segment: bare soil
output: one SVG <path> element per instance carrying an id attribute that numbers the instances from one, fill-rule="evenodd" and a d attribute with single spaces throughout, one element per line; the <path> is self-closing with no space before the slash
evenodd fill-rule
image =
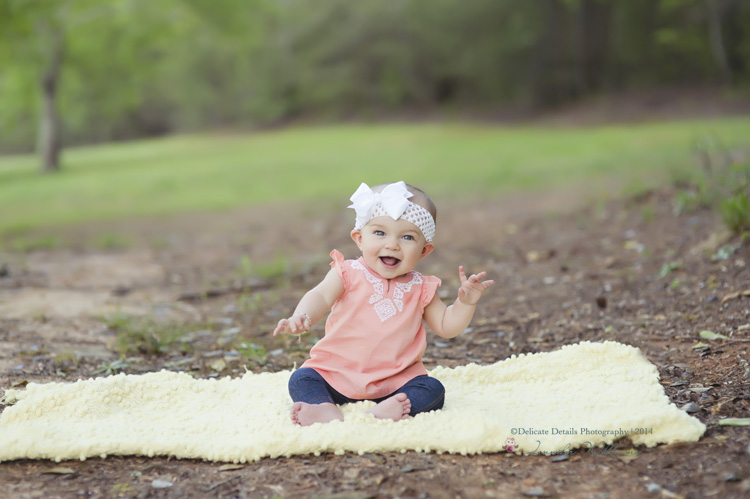
<path id="1" fill-rule="evenodd" d="M 613 449 L 558 456 L 518 456 L 506 453 L 471 456 L 410 453 L 304 456 L 237 465 L 165 458 L 113 457 L 78 462 L 14 461 L 0 464 L 0 489 L 5 497 L 514 497 L 748 497 L 750 493 L 750 428 L 717 425 L 722 418 L 750 416 L 750 245 L 725 233 L 716 214 L 706 210 L 674 215 L 674 189 L 661 189 L 629 198 L 588 204 L 579 201 L 592 197 L 583 190 L 469 201 L 439 200 L 437 250 L 421 264 L 420 270 L 443 278 L 442 297 L 455 298 L 458 264 L 472 271 L 486 270 L 497 283 L 481 301 L 470 330 L 450 341 L 430 336 L 424 360 L 427 367 L 493 363 L 519 353 L 549 351 L 584 340 L 614 340 L 639 347 L 658 368 L 669 399 L 709 426 L 699 443 L 643 448 L 624 454 Z M 119 224 L 92 224 L 65 230 L 66 246 L 53 250 L 0 254 L 0 388 L 22 386 L 28 382 L 69 381 L 116 372 L 141 373 L 165 368 L 192 372 L 197 377 L 241 375 L 245 369 L 276 372 L 303 362 L 314 337 L 323 335 L 319 324 L 303 342 L 270 336 L 274 325 L 327 270 L 332 247 L 353 258 L 356 248 L 348 237 L 351 213 L 323 206 L 264 206 L 241 211 Z M 108 319 L 118 314 L 142 318 L 177 329 L 174 337 L 139 336 L 132 325 Z M 128 235 L 128 248 L 96 250 L 92 241 L 102 232 Z M 702 339 L 701 330 L 724 335 L 729 339 Z M 629 441 L 620 440 L 616 450 L 634 449 Z"/>

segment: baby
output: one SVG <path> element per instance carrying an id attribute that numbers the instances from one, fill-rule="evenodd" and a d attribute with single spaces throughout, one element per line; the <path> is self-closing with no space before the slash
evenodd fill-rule
<path id="1" fill-rule="evenodd" d="M 377 403 L 369 412 L 377 418 L 397 421 L 417 414 L 443 408 L 445 390 L 439 380 L 429 377 L 421 361 L 426 345 L 426 334 L 423 321 L 438 335 L 445 338 L 455 337 L 468 327 L 483 291 L 494 281 L 484 280 L 485 272 L 466 277 L 463 267 L 459 267 L 460 288 L 455 303 L 446 307 L 436 292 L 441 279 L 423 275 L 414 270 L 418 262 L 434 250 L 436 209 L 431 199 L 422 191 L 401 181 L 369 188 L 364 182 L 350 198 L 357 217 L 350 235 L 363 254 L 356 260 L 347 260 L 336 250 L 331 251 L 332 268 L 318 285 L 304 295 L 291 317 L 279 321 L 274 333 L 302 334 L 320 320 L 330 310 L 323 338 L 310 350 L 310 358 L 290 377 L 289 390 L 293 403 L 291 417 L 294 423 L 302 426 L 344 419 L 338 405 L 369 399 Z"/>

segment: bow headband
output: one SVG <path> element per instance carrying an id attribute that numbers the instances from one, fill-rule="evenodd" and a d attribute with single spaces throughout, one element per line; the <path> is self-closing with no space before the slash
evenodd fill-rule
<path id="1" fill-rule="evenodd" d="M 431 242 L 435 232 L 435 223 L 431 214 L 423 207 L 408 200 L 414 195 L 406 189 L 406 184 L 402 181 L 387 185 L 381 192 L 375 192 L 363 182 L 351 197 L 352 204 L 347 208 L 352 208 L 356 211 L 355 230 L 359 230 L 374 218 L 381 216 L 389 216 L 395 220 L 402 219 L 416 225 L 424 236 L 427 242 Z"/>

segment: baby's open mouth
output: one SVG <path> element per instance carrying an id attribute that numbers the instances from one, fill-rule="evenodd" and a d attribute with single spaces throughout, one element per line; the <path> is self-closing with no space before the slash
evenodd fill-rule
<path id="1" fill-rule="evenodd" d="M 400 262 L 400 260 L 394 257 L 380 257 L 381 262 L 387 267 L 396 267 Z"/>

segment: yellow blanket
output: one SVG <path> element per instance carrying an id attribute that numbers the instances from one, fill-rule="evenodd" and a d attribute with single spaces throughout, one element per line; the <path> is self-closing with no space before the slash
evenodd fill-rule
<path id="1" fill-rule="evenodd" d="M 432 451 L 468 454 L 511 451 L 529 454 L 549 454 L 587 450 L 609 445 L 625 435 L 637 445 L 697 441 L 706 429 L 702 423 L 671 404 L 658 380 L 658 371 L 636 348 L 613 342 L 596 343 L 584 342 L 554 352 L 523 355 L 485 366 L 469 365 L 451 369 L 438 367 L 429 374 L 441 380 L 447 389 L 444 409 L 397 422 L 378 420 L 364 412 L 374 404 L 368 401 L 343 406 L 345 421 L 298 428 L 288 418 L 291 405 L 286 386 L 290 372 L 247 374 L 237 379 L 199 380 L 187 374 L 164 371 L 142 375 L 118 375 L 69 383 L 30 384 L 23 390 L 7 390 L 3 401 L 9 405 L 0 416 L 0 461 L 25 458 L 58 460 L 111 455 L 170 456 L 242 463 L 268 457 L 327 452 Z"/>

